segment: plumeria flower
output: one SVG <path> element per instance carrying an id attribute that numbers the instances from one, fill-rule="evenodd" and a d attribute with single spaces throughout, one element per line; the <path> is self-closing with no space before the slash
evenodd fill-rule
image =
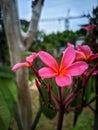
<path id="1" fill-rule="evenodd" d="M 75 53 L 76 55 L 74 48 L 72 47 L 67 47 L 67 48 L 63 53 L 62 59 L 60 65 L 60 67 L 58 64 L 56 60 L 48 53 L 44 51 L 40 51 L 38 54 L 43 63 L 47 65 L 47 67 L 44 67 L 39 70 L 39 75 L 43 78 L 50 78 L 55 77 L 56 82 L 59 87 L 61 87 L 68 86 L 72 84 L 72 76 L 77 76 L 83 74 L 86 69 L 88 68 L 88 64 L 82 61 L 74 62 L 75 58 Z"/>
<path id="2" fill-rule="evenodd" d="M 76 55 L 76 61 L 79 60 L 84 60 L 88 62 L 89 62 L 97 58 L 98 58 L 98 53 L 95 54 L 93 53 L 88 45 L 79 45 L 77 46 Z"/>
<path id="3" fill-rule="evenodd" d="M 17 63 L 17 64 L 13 66 L 12 71 L 16 72 L 16 71 L 22 67 L 26 66 L 27 67 L 33 66 L 32 65 L 32 63 L 37 56 L 38 56 L 37 53 L 32 53 L 32 55 L 26 57 L 26 62 L 21 63 Z"/>
<path id="4" fill-rule="evenodd" d="M 89 32 L 89 31 L 93 30 L 96 26 L 95 24 L 91 24 L 93 25 L 89 25 L 82 28 L 84 29 Z"/>
<path id="5" fill-rule="evenodd" d="M 74 49 L 74 45 L 72 43 L 68 42 L 67 45 L 69 47 L 73 47 Z"/>

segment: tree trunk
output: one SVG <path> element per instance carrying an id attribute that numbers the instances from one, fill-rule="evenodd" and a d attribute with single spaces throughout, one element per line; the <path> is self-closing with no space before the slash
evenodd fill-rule
<path id="1" fill-rule="evenodd" d="M 22 56 L 23 52 L 29 48 L 34 38 L 35 34 L 37 30 L 37 26 L 41 12 L 42 4 L 43 0 L 35 0 L 36 4 L 33 8 L 32 13 L 32 17 L 30 23 L 30 25 L 26 34 L 24 36 L 20 27 L 20 23 L 18 15 L 17 6 L 16 0 L 0 0 L 1 9 L 2 9 L 4 25 L 7 38 L 9 48 L 10 58 L 11 66 L 12 66 L 19 62 L 24 62 L 25 60 L 26 59 Z M 28 84 L 28 69 L 26 68 L 21 68 L 17 73 L 17 77 L 16 79 L 18 88 L 19 96 L 19 110 L 22 123 L 23 127 L 24 130 L 29 130 L 31 129 L 32 121 L 32 106 L 31 101 Z"/>

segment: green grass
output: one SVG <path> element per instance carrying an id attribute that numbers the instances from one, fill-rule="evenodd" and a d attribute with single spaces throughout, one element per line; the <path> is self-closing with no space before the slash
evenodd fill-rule
<path id="1" fill-rule="evenodd" d="M 88 114 L 87 110 L 84 110 L 82 114 L 80 116 L 75 127 L 73 129 L 72 124 L 73 114 L 71 113 L 66 115 L 65 113 L 65 116 L 63 124 L 63 129 L 61 130 L 93 130 L 93 114 L 88 113 L 90 114 Z M 52 120 L 47 119 L 43 114 L 41 116 L 38 124 L 36 130 L 56 130 L 57 117 Z"/>

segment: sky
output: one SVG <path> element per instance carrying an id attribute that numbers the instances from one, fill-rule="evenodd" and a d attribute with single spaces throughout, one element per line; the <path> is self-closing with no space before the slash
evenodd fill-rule
<path id="1" fill-rule="evenodd" d="M 69 19 L 68 29 L 74 31 L 75 31 L 81 28 L 80 24 L 81 25 L 89 23 L 88 22 L 88 18 L 84 17 L 83 18 L 79 18 L 81 16 L 85 14 L 92 14 L 92 9 L 98 6 L 98 0 L 45 0 L 44 5 L 42 9 L 41 15 L 38 27 L 38 29 L 43 31 L 48 34 L 51 33 L 60 31 L 61 32 L 65 30 L 66 30 L 66 26 L 67 26 L 66 22 L 66 18 L 71 17 L 73 17 L 73 19 Z M 31 1 L 33 0 L 18 0 L 18 6 L 19 16 L 21 19 L 25 19 L 29 21 L 30 21 L 31 15 Z M 74 18 L 77 17 L 79 17 L 78 18 Z M 59 20 L 60 19 L 62 20 Z"/>

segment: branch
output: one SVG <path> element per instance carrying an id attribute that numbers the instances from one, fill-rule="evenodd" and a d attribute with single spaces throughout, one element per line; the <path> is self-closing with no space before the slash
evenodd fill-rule
<path id="1" fill-rule="evenodd" d="M 83 108 L 84 107 L 89 106 L 92 102 L 98 98 L 98 95 L 97 95 L 93 97 L 89 102 L 84 104 L 80 104 L 72 108 L 66 109 L 65 112 L 74 112 L 78 110 Z"/>
<path id="2" fill-rule="evenodd" d="M 42 112 L 40 107 L 39 109 L 33 122 L 31 130 L 35 130 L 36 127 L 39 121 L 41 114 Z"/>
<path id="3" fill-rule="evenodd" d="M 89 103 L 88 107 L 94 112 L 96 111 Z"/>
<path id="4" fill-rule="evenodd" d="M 31 20 L 29 26 L 28 30 L 25 37 L 24 38 L 24 45 L 27 51 L 28 48 L 29 50 L 29 48 L 33 41 L 36 33 L 38 24 L 40 17 L 43 3 L 44 0 L 35 0 L 35 4 L 33 5 L 32 12 Z"/>
<path id="5" fill-rule="evenodd" d="M 38 4 L 36 3 L 40 0 L 35 0 L 33 1 L 32 2 L 32 8 L 33 8 Z M 42 0 L 41 5 L 43 5 L 44 1 L 45 0 Z"/>

